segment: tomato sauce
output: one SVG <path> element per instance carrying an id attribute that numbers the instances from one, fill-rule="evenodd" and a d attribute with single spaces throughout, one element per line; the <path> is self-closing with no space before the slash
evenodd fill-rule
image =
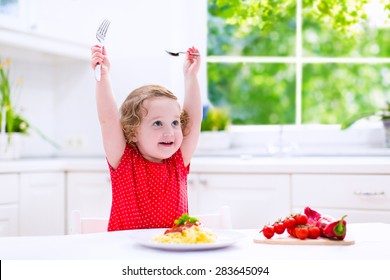
<path id="1" fill-rule="evenodd" d="M 168 229 L 163 233 L 165 234 L 177 232 L 179 232 L 181 233 L 184 229 L 189 228 L 193 226 L 197 226 L 200 224 L 197 222 L 193 223 L 187 222 L 184 224 L 180 225 L 176 225 L 169 229 Z"/>

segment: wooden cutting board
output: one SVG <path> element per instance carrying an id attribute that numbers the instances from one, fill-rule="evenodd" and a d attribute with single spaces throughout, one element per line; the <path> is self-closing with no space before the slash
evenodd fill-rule
<path id="1" fill-rule="evenodd" d="M 291 237 L 288 235 L 281 235 L 275 236 L 270 239 L 266 239 L 263 235 L 259 234 L 253 239 L 254 243 L 265 244 L 288 245 L 333 245 L 340 246 L 351 245 L 356 244 L 354 240 L 346 237 L 344 240 L 333 240 L 321 237 L 320 237 L 316 239 L 308 239 L 302 240 L 295 238 Z"/>

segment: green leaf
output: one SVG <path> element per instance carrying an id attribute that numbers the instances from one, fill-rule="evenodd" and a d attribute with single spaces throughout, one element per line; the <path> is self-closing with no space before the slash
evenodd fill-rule
<path id="1" fill-rule="evenodd" d="M 370 112 L 366 112 L 358 114 L 349 119 L 343 123 L 341 125 L 341 129 L 344 130 L 350 127 L 351 126 L 356 122 L 361 119 L 363 119 L 368 117 L 373 116 L 377 114 L 377 111 L 372 111 Z"/>
<path id="2" fill-rule="evenodd" d="M 182 225 L 186 223 L 187 221 L 191 223 L 194 223 L 198 221 L 198 219 L 194 217 L 190 217 L 187 213 L 183 213 L 181 217 L 173 222 L 175 223 L 173 224 L 180 226 L 178 225 Z"/>

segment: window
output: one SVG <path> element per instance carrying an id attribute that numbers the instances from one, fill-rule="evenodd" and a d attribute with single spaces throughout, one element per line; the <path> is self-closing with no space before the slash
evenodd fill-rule
<path id="1" fill-rule="evenodd" d="M 332 0 L 268 0 L 260 1 L 250 0 L 242 1 L 208 0 L 208 91 L 210 102 L 216 106 L 227 106 L 231 112 L 233 124 L 239 125 L 260 124 L 340 124 L 359 112 L 370 111 L 383 105 L 390 96 L 390 29 L 387 23 L 389 19 L 384 5 L 390 6 L 389 1 L 373 0 L 340 1 Z"/>

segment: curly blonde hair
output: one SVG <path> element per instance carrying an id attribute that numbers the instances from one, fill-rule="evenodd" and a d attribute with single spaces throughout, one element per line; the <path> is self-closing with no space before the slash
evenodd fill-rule
<path id="1" fill-rule="evenodd" d="M 164 97 L 172 99 L 177 101 L 177 98 L 172 92 L 165 88 L 161 86 L 157 85 L 147 85 L 136 89 L 131 92 L 127 97 L 122 104 L 120 108 L 120 120 L 123 130 L 124 135 L 128 144 L 135 144 L 132 140 L 136 135 L 137 130 L 141 123 L 143 118 L 147 113 L 147 109 L 143 105 L 145 100 L 146 100 L 158 97 Z M 186 134 L 187 128 L 189 121 L 189 116 L 183 109 L 180 116 L 181 128 L 184 136 Z"/>

